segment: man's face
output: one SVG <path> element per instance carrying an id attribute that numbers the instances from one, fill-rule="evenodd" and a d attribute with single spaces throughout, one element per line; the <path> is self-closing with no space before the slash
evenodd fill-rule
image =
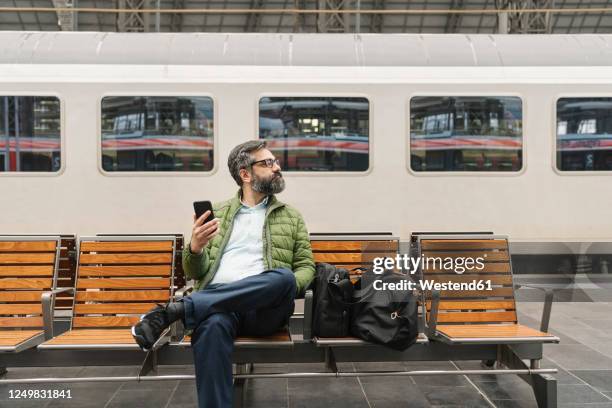
<path id="1" fill-rule="evenodd" d="M 252 154 L 254 163 L 251 168 L 251 186 L 254 191 L 268 195 L 277 194 L 283 191 L 285 187 L 285 182 L 281 172 L 281 168 L 275 161 L 274 155 L 267 149 L 260 149 Z M 268 167 L 266 162 L 263 160 L 268 160 L 273 162 L 272 167 Z"/>

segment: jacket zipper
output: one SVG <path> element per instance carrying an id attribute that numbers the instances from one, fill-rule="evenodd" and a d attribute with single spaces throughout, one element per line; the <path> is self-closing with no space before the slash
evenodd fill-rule
<path id="1" fill-rule="evenodd" d="M 265 255 L 266 269 L 271 269 L 272 265 L 271 244 L 268 240 L 271 234 L 269 223 L 269 215 L 275 210 L 281 207 L 273 205 L 268 208 L 265 215 L 263 235 L 264 251 Z"/>
<path id="2" fill-rule="evenodd" d="M 229 228 L 227 229 L 222 243 L 219 248 L 219 252 L 220 254 L 227 244 L 230 238 L 234 223 L 235 217 L 240 208 L 240 207 L 233 213 Z M 203 287 L 207 286 L 214 278 L 216 274 L 221 258 L 222 257 L 218 256 L 211 268 L 210 278 Z"/>

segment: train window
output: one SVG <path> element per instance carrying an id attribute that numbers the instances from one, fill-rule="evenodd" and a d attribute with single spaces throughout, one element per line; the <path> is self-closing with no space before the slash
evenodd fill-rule
<path id="1" fill-rule="evenodd" d="M 47 96 L 0 96 L 0 172 L 59 172 L 61 165 L 61 136 L 60 101 L 57 97 Z"/>
<path id="2" fill-rule="evenodd" d="M 196 172 L 211 171 L 213 167 L 213 100 L 209 97 L 177 96 L 111 96 L 103 98 L 101 106 L 102 169 L 108 172 L 150 172 L 163 171 Z"/>
<path id="3" fill-rule="evenodd" d="M 369 101 L 362 97 L 264 97 L 259 100 L 259 137 L 266 140 L 269 148 L 281 162 L 281 167 L 286 171 L 330 171 L 363 172 L 369 169 Z"/>
<path id="4" fill-rule="evenodd" d="M 556 165 L 558 170 L 565 171 L 612 171 L 612 98 L 600 97 L 573 97 L 571 98 L 560 98 L 557 102 L 557 124 L 556 139 L 557 147 L 556 151 L 557 157 Z"/>
<path id="5" fill-rule="evenodd" d="M 516 172 L 522 169 L 522 102 L 519 97 L 493 96 L 452 96 L 446 97 L 420 96 L 411 98 L 410 105 L 410 163 L 412 171 L 421 172 L 485 172 L 489 171 L 502 172 Z"/>

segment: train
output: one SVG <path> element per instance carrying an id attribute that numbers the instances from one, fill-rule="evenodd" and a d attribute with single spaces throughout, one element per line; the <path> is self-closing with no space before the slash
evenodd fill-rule
<path id="1" fill-rule="evenodd" d="M 311 232 L 341 233 L 388 232 L 407 241 L 412 231 L 490 231 L 508 235 L 513 243 L 609 242 L 612 238 L 612 218 L 608 217 L 612 193 L 612 35 L 555 35 L 277 34 L 0 32 L 0 231 L 8 233 L 181 233 L 190 236 L 194 200 L 224 201 L 238 190 L 225 164 L 231 148 L 246 140 L 262 138 L 281 163 L 288 188 L 278 197 L 301 211 Z"/>

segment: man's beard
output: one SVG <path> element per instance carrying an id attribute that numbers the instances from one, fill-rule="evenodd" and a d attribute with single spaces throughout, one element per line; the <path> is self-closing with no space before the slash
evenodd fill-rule
<path id="1" fill-rule="evenodd" d="M 283 178 L 281 173 L 274 173 L 269 179 L 257 177 L 253 172 L 252 189 L 256 192 L 268 195 L 276 194 L 280 193 L 284 190 L 285 186 L 285 182 Z"/>

